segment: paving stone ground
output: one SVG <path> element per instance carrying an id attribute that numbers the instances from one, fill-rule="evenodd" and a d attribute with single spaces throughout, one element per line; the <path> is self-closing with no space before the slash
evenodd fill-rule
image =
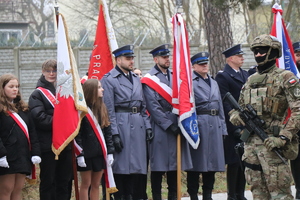
<path id="1" fill-rule="evenodd" d="M 227 198 L 227 193 L 215 193 L 217 194 L 213 194 L 212 197 L 213 200 L 226 200 Z M 248 191 L 245 191 L 245 196 L 247 199 L 248 200 L 253 200 L 251 191 L 250 190 L 246 190 Z M 292 194 L 295 195 L 295 186 L 293 186 L 291 188 L 292 190 Z M 187 197 L 183 197 L 185 198 L 181 198 L 181 200 L 188 200 L 191 198 Z M 202 195 L 201 195 L 197 198 L 199 198 L 199 200 L 202 200 Z"/>

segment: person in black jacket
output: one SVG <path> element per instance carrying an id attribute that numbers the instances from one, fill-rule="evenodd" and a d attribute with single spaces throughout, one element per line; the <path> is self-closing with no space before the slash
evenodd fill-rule
<path id="1" fill-rule="evenodd" d="M 72 155 L 71 146 L 69 145 L 62 151 L 59 157 L 59 160 L 55 160 L 55 155 L 52 151 L 51 147 L 52 143 L 52 123 L 56 92 L 55 86 L 57 78 L 57 61 L 53 59 L 48 59 L 42 65 L 42 74 L 37 83 L 36 89 L 34 90 L 29 99 L 29 105 L 31 112 L 31 116 L 34 121 L 41 148 L 41 155 L 42 161 L 40 164 L 40 187 L 39 185 L 40 200 L 70 200 L 71 188 L 69 187 L 72 176 Z"/>
<path id="2" fill-rule="evenodd" d="M 225 162 L 227 165 L 226 175 L 227 181 L 227 186 L 228 200 L 247 200 L 244 196 L 245 185 L 246 183 L 244 172 L 241 166 L 241 157 L 244 149 L 240 149 L 239 155 L 235 152 L 235 147 L 238 143 L 242 142 L 240 139 L 240 133 L 243 127 L 234 126 L 229 120 L 228 114 L 233 108 L 229 103 L 223 102 L 223 106 L 224 110 L 226 126 L 227 126 L 228 135 L 224 137 L 224 142 Z M 223 72 L 219 72 L 216 76 L 215 80 L 216 80 L 219 86 L 220 91 L 222 98 L 224 97 L 227 92 L 230 92 L 234 98 L 238 101 L 241 89 L 248 77 L 248 72 L 241 68 L 243 64 L 244 60 L 243 55 L 244 54 L 241 48 L 241 43 L 230 48 L 226 49 L 223 53 L 226 59 L 226 64 Z"/>
<path id="3" fill-rule="evenodd" d="M 78 166 L 77 170 L 80 171 L 81 179 L 80 192 L 79 194 L 80 200 L 88 200 L 89 187 L 91 186 L 90 193 L 90 200 L 99 199 L 99 191 L 100 181 L 103 174 L 103 169 L 106 169 L 106 161 L 108 165 L 112 165 L 113 161 L 114 145 L 113 145 L 111 128 L 110 124 L 107 110 L 102 98 L 104 89 L 102 87 L 100 82 L 96 79 L 89 79 L 84 82 L 83 86 L 83 90 L 86 102 L 88 106 L 89 111 L 87 115 L 82 120 L 80 129 L 78 134 L 75 139 L 78 145 L 82 148 L 82 152 L 77 158 L 77 162 Z M 98 127 L 95 127 L 94 124 L 99 125 Z"/>
<path id="4" fill-rule="evenodd" d="M 37 164 L 41 162 L 40 153 L 40 149 L 33 122 L 30 117 L 28 106 L 21 98 L 19 90 L 19 83 L 16 77 L 11 74 L 5 74 L 0 77 L 0 156 L 0 199 L 22 199 L 22 189 L 24 185 L 26 175 L 31 175 L 33 164 Z"/>

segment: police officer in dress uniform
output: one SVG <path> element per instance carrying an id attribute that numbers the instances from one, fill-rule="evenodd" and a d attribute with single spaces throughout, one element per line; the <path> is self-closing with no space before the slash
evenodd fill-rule
<path id="1" fill-rule="evenodd" d="M 158 91 L 164 87 L 171 89 L 172 87 L 172 73 L 169 69 L 170 65 L 170 61 L 169 57 L 170 53 L 168 43 L 155 48 L 150 52 L 153 56 L 155 64 L 153 68 L 142 78 L 143 90 L 145 96 L 147 108 L 150 115 L 151 124 L 154 136 L 153 141 L 149 143 L 149 152 L 151 175 L 151 184 L 153 200 L 161 200 L 162 176 L 166 173 L 168 188 L 168 199 L 173 200 L 177 199 L 177 176 L 176 172 L 177 168 L 177 137 L 181 132 L 178 126 L 178 116 L 172 113 L 173 106 L 166 99 L 166 97 L 162 96 Z M 184 138 L 181 138 L 182 170 L 191 168 L 191 162 L 188 144 Z M 144 81 L 147 76 L 155 77 L 154 78 L 159 87 L 154 87 L 150 84 L 146 84 Z"/>
<path id="2" fill-rule="evenodd" d="M 240 106 L 245 108 L 245 105 L 250 104 L 257 111 L 257 115 L 266 122 L 262 128 L 269 137 L 263 141 L 255 134 L 251 134 L 245 143 L 245 151 L 242 158 L 246 167 L 245 172 L 247 181 L 251 188 L 254 200 L 263 199 L 279 199 L 292 200 L 291 187 L 292 176 L 289 165 L 283 162 L 273 150 L 275 148 L 281 149 L 283 156 L 287 159 L 296 159 L 298 151 L 298 139 L 297 132 L 299 131 L 300 117 L 300 86 L 297 77 L 290 71 L 282 69 L 276 67 L 275 63 L 277 58 L 281 57 L 282 52 L 282 48 L 281 44 L 276 37 L 265 34 L 255 38 L 250 47 L 254 54 L 255 59 L 258 65 L 257 69 L 258 73 L 253 74 L 247 81 L 241 91 L 239 102 Z M 239 125 L 243 122 L 238 112 L 234 110 L 230 112 L 230 121 L 235 125 Z M 291 114 L 288 120 L 285 120 L 288 112 L 288 108 L 290 108 Z"/>
<path id="3" fill-rule="evenodd" d="M 190 150 L 192 158 L 193 168 L 187 171 L 187 189 L 190 196 L 191 200 L 198 200 L 199 178 L 200 172 L 202 175 L 202 182 L 203 200 L 212 200 L 212 192 L 215 180 L 215 173 L 218 172 L 225 171 L 225 164 L 223 142 L 223 135 L 227 135 L 227 131 L 226 126 L 221 95 L 217 82 L 208 75 L 209 69 L 208 63 L 209 61 L 209 56 L 208 52 L 200 52 L 191 58 L 192 67 L 194 71 L 192 75 L 195 100 L 199 132 L 200 134 L 200 143 L 197 149 L 193 149 L 190 145 Z"/>
<path id="4" fill-rule="evenodd" d="M 300 200 L 300 155 L 299 153 L 297 157 L 295 160 L 291 160 L 290 165 L 291 165 L 291 169 L 294 180 L 296 191 L 295 198 L 296 200 Z M 300 42 L 296 42 L 292 44 L 294 45 L 293 46 L 296 63 L 299 72 L 300 70 Z M 297 132 L 298 136 L 300 136 L 300 132 Z"/>
<path id="5" fill-rule="evenodd" d="M 227 186 L 228 200 L 245 200 L 244 193 L 246 183 L 243 169 L 241 167 L 241 155 L 236 154 L 235 147 L 236 145 L 241 142 L 240 137 L 240 133 L 243 127 L 239 126 L 235 126 L 230 123 L 228 114 L 233 108 L 229 103 L 223 102 L 225 118 L 227 127 L 228 135 L 224 139 L 225 162 L 227 165 L 226 177 L 227 181 Z M 223 53 L 225 56 L 227 64 L 225 66 L 224 71 L 218 73 L 215 79 L 219 86 L 222 98 L 224 97 L 227 92 L 230 92 L 237 101 L 239 97 L 241 89 L 248 77 L 248 74 L 245 70 L 241 69 L 244 60 L 243 55 L 244 53 L 241 48 L 241 44 L 239 44 L 227 49 Z"/>
<path id="6" fill-rule="evenodd" d="M 146 106 L 141 84 L 140 79 L 136 74 L 132 73 L 134 57 L 133 45 L 127 45 L 113 51 L 116 62 L 115 68 L 113 69 L 102 78 L 101 82 L 105 92 L 103 97 L 109 113 L 115 149 L 113 169 L 114 176 L 118 192 L 114 194 L 116 200 L 124 199 L 128 200 L 132 199 L 135 188 L 133 188 L 137 179 L 136 174 L 147 174 L 146 147 L 146 135 L 152 138 L 152 131 L 148 115 L 146 113 Z"/>

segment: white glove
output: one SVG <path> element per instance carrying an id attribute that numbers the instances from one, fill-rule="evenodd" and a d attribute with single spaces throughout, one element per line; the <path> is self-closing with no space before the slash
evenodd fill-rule
<path id="1" fill-rule="evenodd" d="M 7 161 L 6 156 L 2 157 L 0 159 L 0 167 L 9 168 L 8 162 Z"/>
<path id="2" fill-rule="evenodd" d="M 110 167 L 112 165 L 114 160 L 113 155 L 114 154 L 108 154 L 107 157 L 107 162 Z"/>
<path id="3" fill-rule="evenodd" d="M 39 164 L 41 162 L 41 158 L 38 156 L 32 156 L 31 159 L 32 163 L 35 164 Z"/>
<path id="4" fill-rule="evenodd" d="M 78 159 L 77 160 L 78 166 L 82 167 L 86 167 L 86 165 L 85 161 L 84 156 L 80 156 L 76 158 Z"/>

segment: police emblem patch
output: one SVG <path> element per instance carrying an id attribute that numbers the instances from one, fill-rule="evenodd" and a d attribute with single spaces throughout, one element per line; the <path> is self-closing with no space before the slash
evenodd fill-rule
<path id="1" fill-rule="evenodd" d="M 298 81 L 294 79 L 292 79 L 288 81 L 290 82 L 288 83 L 292 84 Z"/>

